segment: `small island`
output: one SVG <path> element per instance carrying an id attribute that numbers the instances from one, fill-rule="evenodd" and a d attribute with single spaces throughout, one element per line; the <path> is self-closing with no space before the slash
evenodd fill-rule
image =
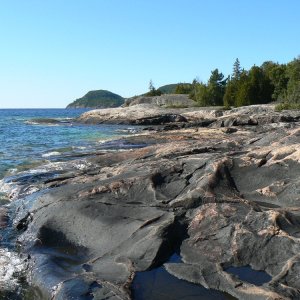
<path id="1" fill-rule="evenodd" d="M 119 95 L 106 90 L 93 90 L 95 91 L 90 91 L 82 97 L 77 99 L 68 105 L 67 108 L 100 108 L 117 107 L 123 104 L 124 103 L 124 99 L 123 97 Z"/>

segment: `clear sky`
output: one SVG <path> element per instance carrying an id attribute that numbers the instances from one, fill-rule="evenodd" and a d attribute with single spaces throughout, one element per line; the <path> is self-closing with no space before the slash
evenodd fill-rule
<path id="1" fill-rule="evenodd" d="M 212 69 L 219 68 L 226 76 L 231 73 L 234 60 L 239 57 L 242 67 L 248 69 L 254 64 L 259 65 L 267 59 L 282 63 L 288 62 L 300 54 L 300 0 L 131 0 L 0 0 L 0 108 L 53 107 L 64 107 L 73 100 L 82 96 L 90 90 L 106 89 L 126 97 L 146 92 L 151 78 L 155 87 L 175 82 L 191 82 L 195 77 L 206 82 Z"/>

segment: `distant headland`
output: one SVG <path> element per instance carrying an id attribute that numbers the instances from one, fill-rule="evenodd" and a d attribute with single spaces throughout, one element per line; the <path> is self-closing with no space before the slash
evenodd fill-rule
<path id="1" fill-rule="evenodd" d="M 100 108 L 117 107 L 123 104 L 124 103 L 124 99 L 123 97 L 119 95 L 106 90 L 93 90 L 95 91 L 90 91 L 82 97 L 77 99 L 68 105 L 67 108 Z"/>

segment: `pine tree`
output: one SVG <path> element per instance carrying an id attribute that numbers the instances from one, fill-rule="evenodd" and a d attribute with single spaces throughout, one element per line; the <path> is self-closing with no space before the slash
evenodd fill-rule
<path id="1" fill-rule="evenodd" d="M 223 104 L 223 98 L 225 90 L 227 79 L 228 78 L 224 79 L 224 74 L 220 73 L 218 69 L 214 69 L 216 70 L 213 70 L 207 84 L 201 83 L 194 83 L 195 85 L 193 97 L 193 99 L 197 101 L 202 106 L 214 106 L 218 105 L 222 106 Z"/>
<path id="2" fill-rule="evenodd" d="M 227 108 L 230 108 L 231 106 L 235 106 L 235 101 L 237 89 L 237 85 L 236 87 L 234 80 L 233 82 L 229 77 L 228 79 L 225 92 L 223 99 L 224 106 Z"/>
<path id="3" fill-rule="evenodd" d="M 225 91 L 226 81 L 227 83 L 227 77 L 224 81 L 224 76 L 221 72 L 220 74 L 218 69 L 216 69 L 211 72 L 211 75 L 208 82 L 208 90 L 210 101 L 210 105 L 223 105 L 223 99 Z"/>
<path id="4" fill-rule="evenodd" d="M 150 79 L 149 86 L 149 91 L 151 94 L 154 90 L 155 92 L 155 87 L 154 87 L 152 79 Z"/>
<path id="5" fill-rule="evenodd" d="M 240 62 L 238 58 L 237 57 L 233 65 L 233 70 L 232 79 L 234 79 L 239 80 L 241 75 L 242 71 L 240 64 Z"/>
<path id="6" fill-rule="evenodd" d="M 145 95 L 148 96 L 159 96 L 163 93 L 158 89 L 155 89 L 154 85 L 152 80 L 150 80 L 149 85 L 149 92 Z"/>
<path id="7" fill-rule="evenodd" d="M 300 57 L 296 58 L 291 62 L 287 65 L 287 73 L 289 80 L 287 86 L 286 98 L 285 100 L 290 103 L 300 103 Z"/>

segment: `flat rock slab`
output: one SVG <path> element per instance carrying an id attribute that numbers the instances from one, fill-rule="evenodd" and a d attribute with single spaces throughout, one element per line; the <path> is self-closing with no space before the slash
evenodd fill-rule
<path id="1" fill-rule="evenodd" d="M 106 123 L 113 124 L 123 124 L 146 125 L 155 125 L 183 121 L 185 122 L 189 120 L 198 121 L 208 117 L 212 118 L 223 113 L 219 110 L 213 109 L 205 109 L 196 107 L 188 108 L 165 108 L 153 104 L 145 103 L 130 106 L 128 107 L 122 107 L 106 109 L 101 109 L 89 111 L 81 115 L 77 120 L 79 123 L 96 124 Z M 153 119 L 155 123 L 150 123 L 151 119 Z"/>

